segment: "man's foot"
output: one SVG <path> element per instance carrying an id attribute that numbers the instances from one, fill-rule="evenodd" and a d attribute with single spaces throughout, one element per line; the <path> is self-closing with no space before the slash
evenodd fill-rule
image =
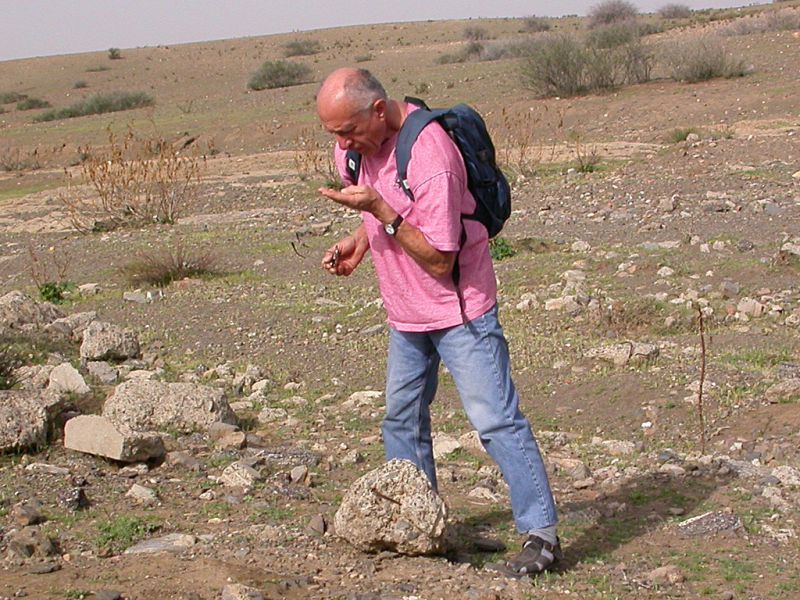
<path id="1" fill-rule="evenodd" d="M 510 572 L 519 576 L 534 576 L 552 568 L 557 562 L 563 559 L 563 555 L 558 538 L 555 545 L 549 543 L 534 535 L 530 535 L 523 545 L 521 552 L 511 560 L 506 562 L 505 566 Z"/>

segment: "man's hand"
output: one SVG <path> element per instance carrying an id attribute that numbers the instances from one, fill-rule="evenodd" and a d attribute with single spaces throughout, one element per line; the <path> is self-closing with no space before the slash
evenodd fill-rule
<path id="1" fill-rule="evenodd" d="M 385 223 L 393 221 L 397 214 L 384 200 L 380 194 L 372 187 L 366 186 L 351 185 L 344 188 L 340 191 L 329 188 L 321 188 L 318 190 L 321 195 L 353 210 L 360 211 L 364 211 L 372 214 L 380 221 Z"/>
<path id="2" fill-rule="evenodd" d="M 342 239 L 332 247 L 325 251 L 321 264 L 322 268 L 334 275 L 343 276 L 349 276 L 355 269 L 363 258 L 368 248 L 368 243 L 362 226 L 352 234 Z"/>

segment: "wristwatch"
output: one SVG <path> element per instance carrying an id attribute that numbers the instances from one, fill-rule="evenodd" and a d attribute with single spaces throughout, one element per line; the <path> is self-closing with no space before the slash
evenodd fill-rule
<path id="1" fill-rule="evenodd" d="M 400 225 L 404 220 L 402 216 L 398 215 L 393 222 L 384 225 L 384 230 L 386 234 L 393 237 L 395 236 Z"/>

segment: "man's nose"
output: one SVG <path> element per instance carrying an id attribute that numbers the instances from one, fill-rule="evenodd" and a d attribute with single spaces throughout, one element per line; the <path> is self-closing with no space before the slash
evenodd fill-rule
<path id="1" fill-rule="evenodd" d="M 337 135 L 336 137 L 337 143 L 342 150 L 348 150 L 351 145 L 352 141 L 348 138 L 343 136 Z"/>

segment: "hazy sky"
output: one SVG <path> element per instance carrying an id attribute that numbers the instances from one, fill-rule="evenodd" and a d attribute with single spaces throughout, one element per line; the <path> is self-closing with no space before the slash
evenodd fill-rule
<path id="1" fill-rule="evenodd" d="M 557 2 L 538 0 L 403 0 L 397 2 L 381 2 L 377 0 L 46 0 L 0 0 L 0 60 L 37 56 L 106 50 L 111 47 L 127 48 L 240 37 L 350 25 L 388 22 L 489 17 L 558 16 L 569 14 L 583 15 L 602 0 L 562 0 Z M 742 0 L 629 0 L 642 12 L 652 12 L 667 4 L 681 4 L 694 9 L 742 6 L 749 3 Z"/>

